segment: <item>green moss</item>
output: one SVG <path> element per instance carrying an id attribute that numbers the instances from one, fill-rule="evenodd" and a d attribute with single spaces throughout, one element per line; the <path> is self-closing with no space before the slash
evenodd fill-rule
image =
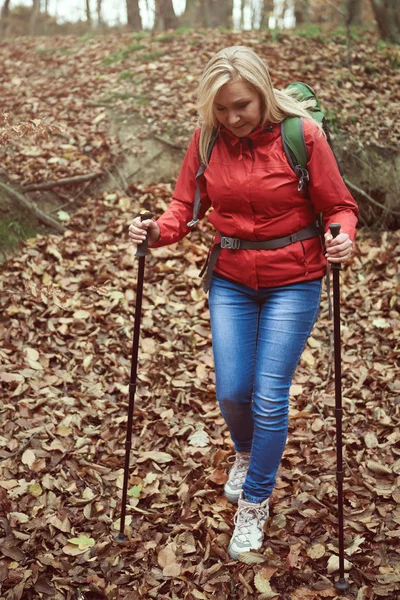
<path id="1" fill-rule="evenodd" d="M 183 26 L 178 28 L 175 31 L 176 34 L 180 35 L 184 35 L 189 33 L 193 31 L 193 29 L 188 27 Z"/>
<path id="2" fill-rule="evenodd" d="M 54 49 L 44 48 L 36 48 L 35 51 L 36 54 L 54 54 Z"/>
<path id="3" fill-rule="evenodd" d="M 282 32 L 281 30 L 277 28 L 272 28 L 274 29 L 269 29 L 265 30 L 265 36 L 263 40 L 261 41 L 265 41 L 265 39 L 274 43 L 279 42 L 282 37 Z"/>
<path id="4" fill-rule="evenodd" d="M 135 40 L 142 40 L 150 37 L 150 35 L 148 32 L 140 31 L 141 32 L 134 33 L 131 37 Z"/>
<path id="5" fill-rule="evenodd" d="M 90 40 L 96 37 L 96 33 L 88 31 L 88 32 L 82 35 L 78 40 L 81 43 L 85 43 Z"/>
<path id="6" fill-rule="evenodd" d="M 76 54 L 79 49 L 78 48 L 68 47 L 63 47 L 58 49 L 50 48 L 37 48 L 35 49 L 35 53 L 40 55 L 42 54 L 47 55 L 45 54 L 50 54 L 71 55 Z"/>
<path id="7" fill-rule="evenodd" d="M 155 51 L 147 53 L 146 53 L 141 56 L 141 60 L 144 62 L 151 62 L 158 59 L 159 58 L 165 54 L 163 51 Z"/>
<path id="8" fill-rule="evenodd" d="M 18 216 L 19 220 L 15 220 L 15 217 L 6 213 L 0 218 L 0 262 L 3 262 L 11 254 L 17 251 L 20 243 L 29 238 L 35 237 L 40 228 L 39 224 L 32 223 L 32 219 L 27 216 L 22 214 Z"/>
<path id="9" fill-rule="evenodd" d="M 161 43 L 166 43 L 172 41 L 173 41 L 177 38 L 174 35 L 170 34 L 164 34 L 166 35 L 161 35 L 155 38 L 155 41 Z"/>
<path id="10" fill-rule="evenodd" d="M 125 80 L 133 80 L 134 78 L 134 73 L 130 71 L 122 71 L 119 76 L 119 79 L 120 81 Z"/>
<path id="11" fill-rule="evenodd" d="M 115 63 L 125 59 L 133 53 L 134 53 L 147 47 L 142 44 L 137 43 L 133 43 L 128 45 L 124 48 L 114 53 L 103 59 L 102 64 L 109 65 L 115 64 Z"/>
<path id="12" fill-rule="evenodd" d="M 304 24 L 295 30 L 295 36 L 303 38 L 311 38 L 318 41 L 325 42 L 326 40 L 326 35 L 324 35 L 320 27 L 316 24 Z"/>
<path id="13" fill-rule="evenodd" d="M 379 40 L 377 45 L 377 49 L 381 52 L 381 56 L 387 61 L 392 69 L 397 70 L 400 68 L 400 50 L 399 46 L 396 46 L 387 42 L 382 41 L 384 40 Z"/>

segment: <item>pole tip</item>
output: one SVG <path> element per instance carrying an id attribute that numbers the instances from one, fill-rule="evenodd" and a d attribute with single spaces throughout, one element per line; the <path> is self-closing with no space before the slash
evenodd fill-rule
<path id="1" fill-rule="evenodd" d="M 350 586 L 350 584 L 342 577 L 340 577 L 338 581 L 335 582 L 334 586 L 338 591 L 343 592 L 347 590 Z"/>
<path id="2" fill-rule="evenodd" d="M 123 543 L 129 541 L 129 539 L 125 534 L 120 532 L 115 538 L 115 541 L 118 543 Z"/>

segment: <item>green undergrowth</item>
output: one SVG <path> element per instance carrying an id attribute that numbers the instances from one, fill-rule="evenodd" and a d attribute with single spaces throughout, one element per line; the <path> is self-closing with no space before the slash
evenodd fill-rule
<path id="1" fill-rule="evenodd" d="M 146 48 L 146 46 L 139 43 L 135 42 L 126 46 L 122 49 L 116 52 L 111 54 L 101 62 L 106 65 L 111 65 L 124 60 L 132 54 L 138 52 L 138 51 Z"/>
<path id="2" fill-rule="evenodd" d="M 0 219 L 0 263 L 4 262 L 8 257 L 17 252 L 20 244 L 27 239 L 35 237 L 39 233 L 44 233 L 45 229 L 37 222 L 33 222 L 32 217 L 21 211 L 12 214 L 7 211 L 2 209 Z"/>

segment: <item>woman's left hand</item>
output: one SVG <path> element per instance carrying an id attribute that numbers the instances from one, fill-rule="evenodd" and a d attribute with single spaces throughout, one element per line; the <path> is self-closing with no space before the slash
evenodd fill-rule
<path id="1" fill-rule="evenodd" d="M 326 251 L 325 257 L 326 257 L 328 262 L 333 263 L 340 263 L 349 260 L 352 254 L 353 247 L 353 243 L 350 239 L 348 234 L 344 233 L 339 233 L 334 239 L 330 231 L 329 231 L 324 234 L 325 239 Z"/>

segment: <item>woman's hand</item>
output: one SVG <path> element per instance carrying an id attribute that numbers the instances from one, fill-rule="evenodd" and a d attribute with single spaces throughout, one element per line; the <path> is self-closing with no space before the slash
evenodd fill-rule
<path id="1" fill-rule="evenodd" d="M 150 246 L 158 241 L 160 237 L 160 231 L 159 227 L 157 223 L 151 219 L 147 219 L 142 221 L 140 216 L 134 219 L 129 227 L 129 239 L 133 244 L 138 245 L 145 241 L 147 233 L 148 231 L 148 242 Z"/>
<path id="2" fill-rule="evenodd" d="M 330 231 L 329 231 L 324 234 L 325 239 L 326 251 L 325 257 L 326 257 L 328 262 L 333 263 L 338 263 L 345 262 L 351 258 L 353 247 L 353 243 L 350 239 L 348 234 L 344 233 L 339 233 L 334 239 Z"/>

